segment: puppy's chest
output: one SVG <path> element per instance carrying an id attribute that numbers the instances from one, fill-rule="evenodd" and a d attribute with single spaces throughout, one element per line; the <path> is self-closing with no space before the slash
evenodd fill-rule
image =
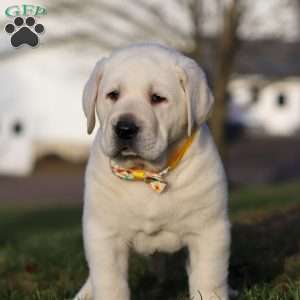
<path id="1" fill-rule="evenodd" d="M 150 235 L 162 230 L 167 229 L 173 224 L 174 220 L 174 214 L 176 214 L 176 208 L 170 204 L 170 199 L 161 195 L 159 195 L 163 197 L 157 197 L 151 195 L 147 197 L 142 197 L 136 200 L 131 207 L 127 207 L 127 217 L 130 225 L 131 222 L 134 231 L 142 231 Z"/>
<path id="2" fill-rule="evenodd" d="M 183 211 L 188 207 L 181 207 L 180 203 L 184 203 L 184 199 L 179 198 L 178 196 L 167 193 L 161 194 L 157 194 L 151 190 L 149 192 L 137 193 L 138 196 L 124 199 L 123 215 L 122 216 L 124 229 L 127 228 L 133 232 L 141 232 L 152 237 L 164 231 L 177 232 L 179 229 Z"/>
<path id="3" fill-rule="evenodd" d="M 158 251 L 174 252 L 182 247 L 182 240 L 180 226 L 180 220 L 176 207 L 170 205 L 167 199 L 151 199 L 152 201 L 140 207 L 141 209 L 137 212 L 138 214 L 132 217 L 131 221 L 132 227 L 130 239 L 133 247 L 135 250 L 141 253 L 148 254 Z"/>
<path id="4" fill-rule="evenodd" d="M 117 226 L 119 230 L 133 232 L 143 232 L 148 235 L 153 235 L 163 231 L 179 232 L 183 228 L 182 223 L 186 223 L 190 215 L 197 210 L 198 202 L 197 198 L 183 189 L 176 189 L 168 190 L 160 194 L 154 191 L 148 186 L 141 182 L 126 182 L 122 181 L 119 183 L 124 185 L 122 191 L 118 195 L 114 194 L 106 203 L 105 206 L 109 205 L 109 213 L 114 215 L 112 226 Z"/>

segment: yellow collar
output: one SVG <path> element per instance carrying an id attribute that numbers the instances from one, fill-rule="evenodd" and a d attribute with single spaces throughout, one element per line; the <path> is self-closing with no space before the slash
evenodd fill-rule
<path id="1" fill-rule="evenodd" d="M 160 193 L 164 190 L 167 184 L 163 177 L 170 171 L 176 168 L 182 159 L 184 155 L 192 144 L 196 133 L 196 131 L 194 131 L 191 136 L 188 137 L 182 145 L 181 147 L 180 147 L 172 153 L 168 161 L 167 167 L 165 169 L 158 173 L 147 171 L 142 169 L 132 168 L 127 169 L 117 165 L 112 159 L 110 162 L 111 170 L 116 176 L 122 179 L 130 181 L 143 181 L 150 185 L 152 189 Z"/>
<path id="2" fill-rule="evenodd" d="M 190 135 L 192 136 L 187 137 L 185 141 L 182 146 L 175 150 L 170 157 L 167 164 L 169 169 L 171 170 L 175 169 L 180 162 L 184 155 L 192 144 L 196 133 L 196 131 L 195 131 Z"/>

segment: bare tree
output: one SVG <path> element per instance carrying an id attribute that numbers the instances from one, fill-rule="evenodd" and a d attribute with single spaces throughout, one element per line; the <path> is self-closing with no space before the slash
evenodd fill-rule
<path id="1" fill-rule="evenodd" d="M 218 35 L 212 39 L 215 46 L 215 63 L 213 64 L 212 79 L 213 92 L 215 97 L 215 103 L 210 123 L 214 137 L 222 157 L 224 157 L 226 148 L 225 133 L 225 126 L 227 111 L 227 87 L 233 69 L 234 61 L 239 46 L 239 42 L 237 33 L 241 17 L 241 12 L 240 0 L 232 0 L 227 7 L 221 0 L 217 0 L 219 1 L 220 16 L 222 19 L 223 26 L 221 27 Z M 203 25 L 203 1 L 199 0 L 192 0 L 189 6 L 190 12 L 190 16 L 193 26 L 193 30 L 192 37 L 194 46 L 192 50 L 189 54 L 192 57 L 200 64 L 202 63 L 205 44 L 205 37 L 202 29 Z"/>
<path id="2" fill-rule="evenodd" d="M 239 0 L 233 0 L 229 7 L 224 11 L 224 23 L 223 30 L 221 30 L 218 41 L 217 54 L 217 60 L 214 82 L 214 88 L 215 104 L 211 120 L 211 125 L 215 140 L 222 156 L 225 154 L 225 126 L 227 111 L 227 86 L 230 79 L 233 68 L 234 60 L 239 44 L 237 35 L 237 31 L 241 15 L 239 4 Z"/>

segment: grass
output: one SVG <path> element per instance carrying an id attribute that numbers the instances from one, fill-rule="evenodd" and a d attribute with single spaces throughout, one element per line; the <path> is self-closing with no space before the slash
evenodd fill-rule
<path id="1" fill-rule="evenodd" d="M 250 187 L 244 188 L 238 191 L 231 194 L 230 199 L 230 211 L 232 220 L 241 219 L 245 217 L 248 219 L 250 218 L 255 219 L 258 217 L 264 216 L 273 215 L 277 212 L 284 212 L 285 210 L 289 210 L 294 206 L 299 208 L 300 202 L 300 191 L 299 182 L 295 182 L 293 183 L 288 183 L 279 185 L 275 185 L 262 187 Z"/>
<path id="2" fill-rule="evenodd" d="M 233 226 L 232 230 L 233 234 L 232 253 L 230 269 L 230 285 L 239 292 L 238 300 L 300 300 L 300 187 L 299 182 L 271 187 L 247 188 L 231 193 L 230 209 Z M 51 207 L 0 207 L 0 300 L 59 300 L 72 298 L 87 276 L 87 270 L 82 247 L 81 228 L 81 207 L 62 207 L 52 208 Z M 187 285 L 187 280 L 183 266 L 185 255 L 184 251 L 175 255 L 166 257 L 164 271 L 156 273 L 153 267 L 153 260 L 159 261 L 161 256 L 146 258 L 141 256 L 133 255 L 130 263 L 130 282 L 133 300 L 163 300 L 186 299 Z"/>

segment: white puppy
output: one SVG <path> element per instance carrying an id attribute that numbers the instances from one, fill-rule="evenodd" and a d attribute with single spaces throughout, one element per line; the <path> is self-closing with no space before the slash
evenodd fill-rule
<path id="1" fill-rule="evenodd" d="M 97 63 L 84 89 L 83 106 L 87 119 L 88 133 L 92 131 L 95 125 L 95 110 L 99 119 L 100 127 L 93 144 L 86 172 L 83 223 L 83 230 L 85 251 L 91 275 L 75 299 L 112 300 L 130 300 L 130 294 L 127 281 L 129 248 L 133 248 L 140 253 L 150 254 L 156 251 L 175 252 L 185 245 L 189 251 L 188 271 L 190 298 L 201 300 L 228 300 L 227 274 L 230 240 L 230 226 L 227 215 L 227 187 L 222 165 L 208 129 L 204 123 L 214 102 L 202 70 L 195 62 L 172 49 L 154 44 L 138 44 L 116 51 L 108 58 L 104 58 Z M 168 173 L 163 175 L 163 185 L 167 182 L 167 187 L 160 193 L 150 186 L 151 180 L 125 180 L 121 178 L 124 172 L 137 169 L 159 173 L 168 167 L 168 159 L 177 152 L 181 152 L 182 157 L 177 156 L 177 163 Z M 117 175 L 113 171 L 112 160 L 115 167 L 122 173 Z"/>

